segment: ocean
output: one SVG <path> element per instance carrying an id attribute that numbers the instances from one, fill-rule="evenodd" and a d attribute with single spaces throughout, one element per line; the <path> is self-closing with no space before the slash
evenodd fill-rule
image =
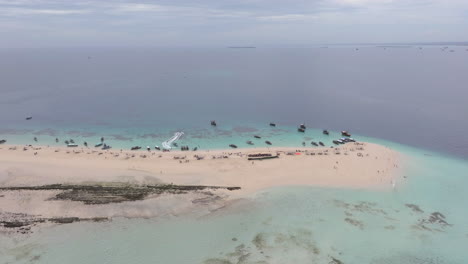
<path id="1" fill-rule="evenodd" d="M 468 253 L 465 248 L 468 241 L 468 213 L 466 209 L 468 174 L 467 103 L 468 53 L 463 46 L 443 50 L 437 46 L 410 47 L 332 46 L 333 47 L 232 49 L 224 48 L 116 48 L 0 50 L 0 137 L 17 144 L 32 144 L 35 136 L 39 144 L 62 145 L 64 140 L 72 138 L 78 143 L 97 143 L 102 135 L 113 148 L 129 148 L 134 145 L 149 146 L 159 145 L 178 131 L 185 132 L 179 144 L 202 149 L 227 148 L 230 143 L 249 148 L 245 142 L 255 135 L 264 137 L 254 146 L 264 146 L 263 140 L 268 139 L 276 146 L 302 146 L 302 142 L 321 141 L 329 145 L 342 129 L 350 131 L 357 140 L 368 141 L 391 147 L 404 155 L 406 183 L 389 192 L 294 186 L 263 190 L 226 209 L 205 217 L 191 216 L 150 219 L 116 219 L 107 223 L 77 223 L 44 229 L 23 239 L 0 237 L 0 259 L 5 263 L 200 263 L 209 264 L 250 263 L 384 263 L 423 264 L 467 263 Z M 302 122 L 308 126 L 306 133 L 297 133 L 296 128 Z M 320 132 L 328 128 L 332 133 L 328 138 Z M 217 120 L 218 127 L 210 127 L 210 120 Z M 276 122 L 277 128 L 270 127 L 268 122 Z"/>

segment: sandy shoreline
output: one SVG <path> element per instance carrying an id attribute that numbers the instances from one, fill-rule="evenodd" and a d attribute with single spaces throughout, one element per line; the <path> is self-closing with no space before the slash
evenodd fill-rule
<path id="1" fill-rule="evenodd" d="M 39 186 L 53 184 L 84 184 L 123 183 L 134 186 L 163 184 L 237 187 L 241 190 L 230 191 L 223 189 L 197 191 L 180 194 L 171 194 L 151 195 L 140 201 L 130 201 L 101 205 L 86 205 L 80 202 L 63 200 L 49 200 L 58 191 L 0 191 L 0 214 L 17 214 L 26 213 L 43 217 L 84 217 L 82 218 L 123 216 L 130 217 L 153 217 L 163 215 L 177 215 L 194 211 L 208 213 L 236 199 L 241 199 L 260 190 L 277 186 L 298 185 L 307 185 L 346 188 L 361 188 L 381 190 L 390 190 L 399 177 L 399 154 L 386 147 L 370 143 L 350 143 L 334 148 L 274 148 L 242 149 L 176 152 L 142 151 L 101 150 L 93 148 L 73 148 L 38 146 L 0 145 L 0 187 L 27 186 Z M 260 153 L 280 154 L 278 159 L 258 161 L 247 161 L 247 154 Z M 194 155 L 204 158 L 199 160 Z"/>

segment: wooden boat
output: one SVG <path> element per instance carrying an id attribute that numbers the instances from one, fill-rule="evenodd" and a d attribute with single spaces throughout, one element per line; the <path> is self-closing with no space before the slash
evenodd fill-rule
<path id="1" fill-rule="evenodd" d="M 265 141 L 266 144 L 271 145 L 273 144 L 269 141 Z"/>
<path id="2" fill-rule="evenodd" d="M 142 148 L 139 146 L 135 146 L 130 148 L 132 149 L 130 150 L 138 150 Z"/>
<path id="3" fill-rule="evenodd" d="M 278 155 L 266 154 L 252 154 L 248 155 L 248 160 L 262 160 L 278 158 L 279 157 Z"/>
<path id="4" fill-rule="evenodd" d="M 260 139 L 261 137 L 257 135 L 254 135 L 255 138 Z"/>
<path id="5" fill-rule="evenodd" d="M 197 151 L 198 149 L 198 147 L 194 147 L 193 150 L 193 151 Z"/>
<path id="6" fill-rule="evenodd" d="M 7 141 L 3 139 L 4 140 L 0 140 L 0 144 L 3 144 L 7 142 Z"/>
<path id="7" fill-rule="evenodd" d="M 342 135 L 347 137 L 351 137 L 351 134 L 349 132 L 345 131 L 341 131 L 341 133 Z"/>
<path id="8" fill-rule="evenodd" d="M 305 124 L 300 124 L 299 128 L 306 129 L 306 128 Z"/>
<path id="9" fill-rule="evenodd" d="M 328 130 L 323 130 L 323 134 L 328 135 L 329 135 L 329 134 Z"/>
<path id="10" fill-rule="evenodd" d="M 32 118 L 32 116 L 28 116 L 30 117 L 26 117 L 26 120 L 31 120 Z"/>
<path id="11" fill-rule="evenodd" d="M 276 125 L 277 124 L 273 123 L 268 124 L 272 127 L 276 127 Z"/>
<path id="12" fill-rule="evenodd" d="M 305 129 L 303 128 L 298 128 L 298 132 L 304 133 L 305 131 Z"/>
<path id="13" fill-rule="evenodd" d="M 325 146 L 326 145 L 322 142 L 319 142 L 320 147 L 321 146 Z"/>
<path id="14" fill-rule="evenodd" d="M 312 141 L 311 144 L 315 146 L 319 146 L 316 142 Z"/>
<path id="15" fill-rule="evenodd" d="M 332 141 L 335 145 L 339 145 L 340 144 L 339 141 L 335 140 Z"/>
<path id="16" fill-rule="evenodd" d="M 111 146 L 104 144 L 102 148 L 102 150 L 112 149 L 111 148 Z"/>
<path id="17" fill-rule="evenodd" d="M 67 147 L 78 147 L 78 145 L 77 144 L 73 144 L 69 143 L 71 144 L 67 144 Z"/>
<path id="18" fill-rule="evenodd" d="M 228 145 L 232 148 L 236 148 L 238 147 L 234 144 L 233 144 Z"/>
<path id="19" fill-rule="evenodd" d="M 217 124 L 215 120 L 213 120 L 209 123 L 211 123 L 211 126 L 217 126 Z"/>
<path id="20" fill-rule="evenodd" d="M 157 150 L 160 150 L 160 147 L 159 146 L 155 146 L 156 151 Z"/>
<path id="21" fill-rule="evenodd" d="M 88 145 L 88 143 L 86 142 L 84 142 L 84 146 L 87 147 Z"/>

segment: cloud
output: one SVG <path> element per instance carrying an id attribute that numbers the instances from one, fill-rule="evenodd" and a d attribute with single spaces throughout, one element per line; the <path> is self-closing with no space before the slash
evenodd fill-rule
<path id="1" fill-rule="evenodd" d="M 310 19 L 317 18 L 318 17 L 313 15 L 295 14 L 286 14 L 282 15 L 262 16 L 257 17 L 258 20 L 263 21 L 275 21 L 279 22 L 292 21 L 302 21 Z"/>
<path id="2" fill-rule="evenodd" d="M 86 14 L 92 12 L 91 10 L 83 9 L 41 9 L 26 8 L 13 7 L 9 8 L 0 8 L 0 14 L 7 16 L 33 15 L 69 15 Z"/>

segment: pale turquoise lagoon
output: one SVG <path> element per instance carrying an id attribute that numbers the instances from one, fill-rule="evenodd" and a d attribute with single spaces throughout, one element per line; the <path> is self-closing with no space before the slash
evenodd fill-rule
<path id="1" fill-rule="evenodd" d="M 302 186 L 275 188 L 261 191 L 227 207 L 205 216 L 193 215 L 152 219 L 116 219 L 108 223 L 80 223 L 50 227 L 25 237 L 13 238 L 1 237 L 1 258 L 4 263 L 203 263 L 207 264 L 252 263 L 399 263 L 407 264 L 466 263 L 467 257 L 468 231 L 466 202 L 468 198 L 466 190 L 468 166 L 467 161 L 425 150 L 421 150 L 382 140 L 356 136 L 362 140 L 386 145 L 403 153 L 405 160 L 404 170 L 405 180 L 397 185 L 393 191 L 379 191 L 321 188 Z M 293 145 L 296 136 L 278 136 L 278 142 Z M 320 138 L 318 129 L 315 134 L 311 130 L 312 138 Z"/>

